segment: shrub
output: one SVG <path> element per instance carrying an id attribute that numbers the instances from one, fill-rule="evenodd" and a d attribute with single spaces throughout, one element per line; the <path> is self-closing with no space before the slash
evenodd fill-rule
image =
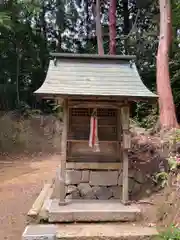
<path id="1" fill-rule="evenodd" d="M 180 228 L 177 227 L 172 225 L 172 227 L 171 225 L 168 229 L 161 233 L 158 239 L 159 240 L 180 240 Z"/>

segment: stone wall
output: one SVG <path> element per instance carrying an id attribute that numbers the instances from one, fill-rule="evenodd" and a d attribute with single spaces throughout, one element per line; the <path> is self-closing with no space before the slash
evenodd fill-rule
<path id="1" fill-rule="evenodd" d="M 120 199 L 122 194 L 122 184 L 123 176 L 122 169 L 113 170 L 85 169 L 67 169 L 66 174 L 66 199 L 81 199 L 79 198 L 87 199 L 97 199 L 101 200 L 114 199 Z M 145 180 L 143 177 L 142 173 L 132 169 L 129 169 L 129 191 L 130 195 L 138 194 L 141 190 L 142 185 Z"/>

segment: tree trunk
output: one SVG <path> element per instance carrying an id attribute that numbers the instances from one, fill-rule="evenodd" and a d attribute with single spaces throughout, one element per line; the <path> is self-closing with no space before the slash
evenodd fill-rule
<path id="1" fill-rule="evenodd" d="M 171 11 L 170 0 L 159 0 L 160 8 L 160 36 L 157 57 L 157 90 L 159 97 L 159 102 L 160 120 L 161 128 L 174 128 L 178 126 L 175 110 L 171 87 L 170 83 L 169 64 L 169 54 L 168 56 L 169 49 L 171 42 L 172 37 L 171 36 Z"/>
<path id="2" fill-rule="evenodd" d="M 125 37 L 124 44 L 125 54 L 128 54 L 128 43 L 129 39 L 130 38 L 126 37 L 129 33 L 130 29 L 129 12 L 128 5 L 128 0 L 123 0 L 123 22 L 124 22 L 123 26 L 124 24 L 123 29 L 123 33 Z"/>
<path id="3" fill-rule="evenodd" d="M 116 0 L 110 0 L 109 15 L 109 34 L 110 38 L 109 47 L 109 53 L 112 54 L 116 54 Z"/>
<path id="4" fill-rule="evenodd" d="M 46 52 L 47 48 L 47 36 L 46 32 L 47 34 L 46 19 L 45 21 L 46 15 L 46 11 L 45 2 L 43 1 L 41 6 L 42 10 L 40 17 L 40 24 L 41 32 L 43 36 L 44 42 L 43 40 L 43 44 L 41 44 L 40 53 L 42 61 L 41 60 L 42 66 L 42 68 L 45 69 L 47 63 L 47 59 L 44 54 Z"/>
<path id="5" fill-rule="evenodd" d="M 96 20 L 96 34 L 97 38 L 98 52 L 99 55 L 104 55 L 103 39 L 102 33 L 101 20 L 100 11 L 101 13 L 100 4 L 100 0 L 96 0 L 96 9 L 95 7 L 96 11 L 95 10 L 96 18 L 95 16 Z"/>
<path id="6" fill-rule="evenodd" d="M 56 38 L 56 51 L 61 52 L 62 52 L 62 39 L 61 35 L 64 30 L 65 24 L 65 14 L 64 9 L 65 7 L 62 0 L 56 0 L 56 9 L 57 7 L 56 14 L 56 24 L 57 30 L 56 35 L 57 33 Z"/>
<path id="7" fill-rule="evenodd" d="M 86 31 L 87 40 L 86 38 L 87 43 L 89 39 L 89 32 L 90 34 L 89 29 L 90 31 L 89 26 L 89 21 L 90 17 L 89 12 L 89 2 L 87 1 L 84 2 L 85 6 L 85 11 L 86 17 L 85 21 Z"/>
<path id="8" fill-rule="evenodd" d="M 19 82 L 20 68 L 20 57 L 19 52 L 20 51 L 16 50 L 17 55 L 16 64 L 16 91 L 17 101 L 17 105 L 21 104 L 20 103 L 19 88 Z"/>

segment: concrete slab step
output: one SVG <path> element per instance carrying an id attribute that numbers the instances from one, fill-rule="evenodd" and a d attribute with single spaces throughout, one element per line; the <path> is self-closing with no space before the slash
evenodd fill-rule
<path id="1" fill-rule="evenodd" d="M 30 225 L 26 227 L 22 235 L 22 240 L 56 240 L 56 234 L 58 233 L 58 229 L 56 225 L 44 224 L 38 224 L 36 225 Z"/>
<path id="2" fill-rule="evenodd" d="M 107 223 L 101 224 L 103 223 L 97 224 L 94 223 L 90 224 L 84 224 L 77 223 L 79 224 L 70 224 L 48 225 L 50 224 L 44 225 L 32 225 L 28 226 L 24 232 L 22 240 L 40 240 L 44 239 L 49 240 L 151 240 L 155 238 L 158 234 L 156 228 L 142 226 L 128 223 L 129 224 L 115 223 Z"/>
<path id="3" fill-rule="evenodd" d="M 141 212 L 139 208 L 135 205 L 133 205 L 125 206 L 118 201 L 112 200 L 101 201 L 99 200 L 81 200 L 73 201 L 67 204 L 68 205 L 59 206 L 59 200 L 54 199 L 56 200 L 51 200 L 51 203 L 49 204 L 48 215 L 48 222 L 52 223 L 73 222 L 121 222 L 119 221 L 125 222 L 134 221 L 138 220 L 141 216 Z"/>
<path id="4" fill-rule="evenodd" d="M 58 233 L 57 231 L 56 238 L 58 240 L 90 240 L 94 239 L 99 240 L 122 240 L 120 239 L 127 240 L 149 240 L 158 235 L 157 230 L 154 228 L 138 226 L 139 225 L 112 223 L 105 223 L 103 224 L 72 224 L 61 226 L 59 226 Z"/>

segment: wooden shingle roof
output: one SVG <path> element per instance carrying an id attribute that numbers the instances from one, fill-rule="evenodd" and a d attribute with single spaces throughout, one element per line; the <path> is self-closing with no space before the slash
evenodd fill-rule
<path id="1" fill-rule="evenodd" d="M 101 56 L 97 55 L 77 54 L 52 54 L 56 59 L 55 61 L 51 60 L 49 66 L 46 78 L 44 82 L 40 88 L 34 93 L 43 95 L 76 96 L 95 96 L 128 97 L 151 98 L 156 98 L 157 96 L 153 93 L 147 89 L 147 88 L 143 83 L 140 77 L 135 64 L 132 61 L 134 57 L 132 56 L 113 56 L 107 55 Z"/>

